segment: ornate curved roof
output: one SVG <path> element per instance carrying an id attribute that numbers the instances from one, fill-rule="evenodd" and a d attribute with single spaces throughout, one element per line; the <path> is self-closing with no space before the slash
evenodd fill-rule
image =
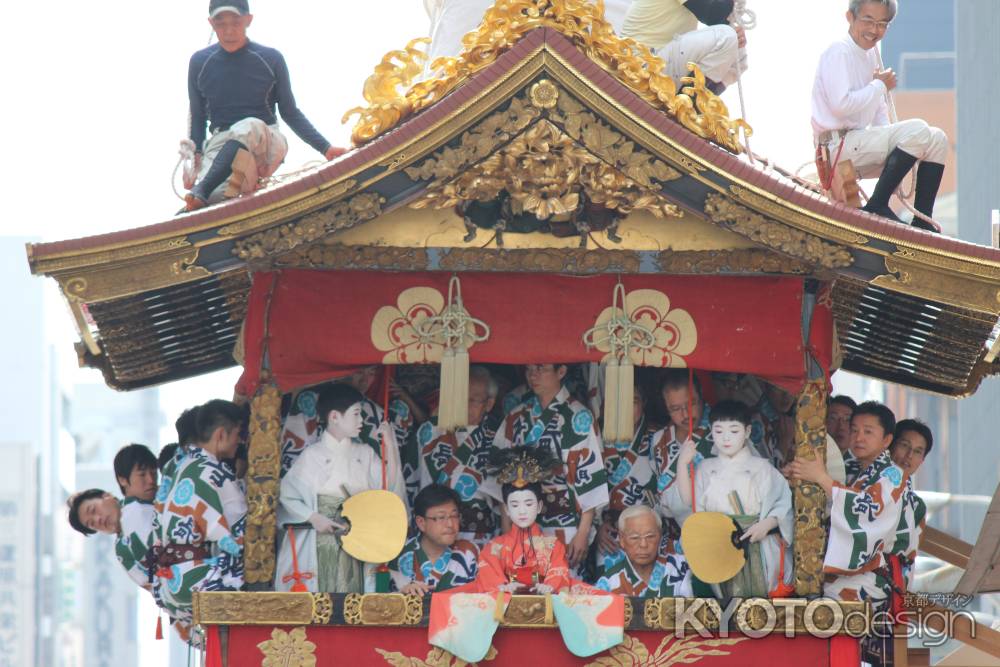
<path id="1" fill-rule="evenodd" d="M 561 273 L 794 274 L 830 283 L 846 370 L 949 395 L 970 394 L 985 375 L 1000 373 L 994 341 L 1000 310 L 1000 250 L 939 236 L 833 203 L 735 155 L 734 126 L 721 103 L 693 79 L 686 97 L 651 82 L 634 44 L 617 40 L 600 48 L 556 22 L 509 35 L 509 43 L 466 52 L 479 54 L 476 68 L 444 64 L 463 73 L 424 107 L 407 109 L 357 150 L 295 180 L 222 205 L 128 231 L 27 247 L 32 272 L 56 278 L 75 313 L 81 330 L 80 361 L 101 368 L 109 385 L 130 390 L 235 364 L 233 358 L 252 272 L 259 268 L 533 271 Z M 491 197 L 507 198 L 506 229 L 475 222 L 476 205 L 489 218 Z M 576 218 L 566 214 L 584 201 L 597 207 Z M 550 218 L 515 234 L 524 218 Z M 504 0 L 498 5 L 534 4 L 525 0 Z"/>

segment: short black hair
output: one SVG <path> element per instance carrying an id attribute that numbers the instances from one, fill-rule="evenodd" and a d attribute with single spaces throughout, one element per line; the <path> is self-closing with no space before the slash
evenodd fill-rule
<path id="1" fill-rule="evenodd" d="M 102 498 L 106 493 L 103 489 L 93 488 L 72 495 L 67 501 L 69 523 L 73 529 L 79 532 L 85 536 L 89 536 L 97 532 L 86 527 L 80 519 L 79 515 L 80 509 L 83 503 L 89 500 Z"/>
<path id="2" fill-rule="evenodd" d="M 116 481 L 120 478 L 128 479 L 136 468 L 157 470 L 157 458 L 147 446 L 141 444 L 133 443 L 120 449 L 114 457 L 113 466 Z M 126 489 L 119 481 L 119 487 L 124 495 Z"/>
<path id="3" fill-rule="evenodd" d="M 893 440 L 890 449 L 902 435 L 905 431 L 911 431 L 916 433 L 923 437 L 927 445 L 924 455 L 929 454 L 933 446 L 933 435 L 931 429 L 923 422 L 917 419 L 910 418 L 899 421 L 895 427 Z"/>
<path id="4" fill-rule="evenodd" d="M 847 395 L 837 395 L 830 398 L 828 402 L 828 407 L 836 404 L 845 406 L 853 412 L 857 406 L 856 401 Z"/>
<path id="5" fill-rule="evenodd" d="M 688 389 L 690 381 L 693 386 L 699 398 L 703 398 L 700 380 L 696 374 L 693 375 L 693 381 L 691 381 L 688 369 L 674 368 L 668 368 L 662 373 L 660 384 L 660 392 L 661 394 L 666 390 Z"/>
<path id="6" fill-rule="evenodd" d="M 711 423 L 722 421 L 736 421 L 741 423 L 745 426 L 750 426 L 752 415 L 750 408 L 744 402 L 733 400 L 725 400 L 719 402 L 711 409 L 710 420 Z"/>
<path id="7" fill-rule="evenodd" d="M 458 493 L 453 489 L 447 486 L 439 484 L 432 484 L 421 489 L 414 499 L 413 504 L 413 514 L 416 516 L 426 517 L 427 512 L 430 508 L 449 503 L 454 503 L 457 509 L 461 510 L 462 504 L 461 499 Z"/>
<path id="8" fill-rule="evenodd" d="M 323 387 L 319 390 L 317 400 L 317 416 L 320 423 L 325 426 L 330 411 L 336 411 L 342 414 L 353 405 L 364 401 L 364 397 L 358 390 L 351 386 L 343 383 L 335 383 Z"/>
<path id="9" fill-rule="evenodd" d="M 178 443 L 170 443 L 161 448 L 157 460 L 157 466 L 162 473 L 164 468 L 175 456 L 179 447 Z"/>
<path id="10" fill-rule="evenodd" d="M 196 438 L 197 426 L 197 416 L 200 406 L 196 406 L 183 411 L 179 417 L 175 420 L 175 427 L 177 434 L 177 442 L 182 445 L 188 445 L 192 444 Z"/>
<path id="11" fill-rule="evenodd" d="M 531 483 L 524 486 L 518 487 L 511 483 L 503 484 L 501 490 L 503 502 L 506 503 L 509 495 L 514 492 L 519 491 L 532 491 L 536 497 L 536 498 L 540 505 L 544 500 L 541 483 L 535 482 L 537 483 Z"/>
<path id="12" fill-rule="evenodd" d="M 895 427 L 896 423 L 894 413 L 885 405 L 877 401 L 866 401 L 856 406 L 852 414 L 852 420 L 859 415 L 871 415 L 877 417 L 886 435 L 894 434 Z"/>
<path id="13" fill-rule="evenodd" d="M 197 410 L 195 435 L 198 444 L 207 443 L 218 428 L 222 427 L 228 430 L 235 428 L 240 428 L 247 419 L 246 409 L 230 401 L 219 399 L 214 399 L 205 403 Z"/>

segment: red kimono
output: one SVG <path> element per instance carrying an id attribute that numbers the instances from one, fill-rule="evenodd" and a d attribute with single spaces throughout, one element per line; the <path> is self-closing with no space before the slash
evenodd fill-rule
<path id="1" fill-rule="evenodd" d="M 537 523 L 526 530 L 515 526 L 508 532 L 493 539 L 483 547 L 480 553 L 477 576 L 474 586 L 477 592 L 490 593 L 498 591 L 500 585 L 515 581 L 529 587 L 539 582 L 551 586 L 554 593 L 575 583 L 570 579 L 564 544 L 557 537 L 543 535 Z"/>

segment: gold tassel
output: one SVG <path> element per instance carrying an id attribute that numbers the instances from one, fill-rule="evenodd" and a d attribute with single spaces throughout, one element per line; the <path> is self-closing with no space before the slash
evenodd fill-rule
<path id="1" fill-rule="evenodd" d="M 469 354 L 463 343 L 455 352 L 454 370 L 453 409 L 455 428 L 467 426 L 468 417 L 469 369 Z"/>
<path id="2" fill-rule="evenodd" d="M 634 368 L 627 353 L 618 369 L 619 380 L 618 393 L 618 442 L 631 442 L 634 430 L 633 417 L 634 381 Z"/>
<path id="3" fill-rule="evenodd" d="M 619 369 L 618 359 L 613 356 L 607 362 L 605 366 L 604 426 L 603 439 L 605 443 L 614 443 L 618 437 L 617 429 L 618 425 Z"/>
<path id="4" fill-rule="evenodd" d="M 446 348 L 443 354 L 441 365 L 441 372 L 439 396 L 438 427 L 443 430 L 450 430 L 454 428 L 454 378 L 455 354 L 453 348 Z"/>

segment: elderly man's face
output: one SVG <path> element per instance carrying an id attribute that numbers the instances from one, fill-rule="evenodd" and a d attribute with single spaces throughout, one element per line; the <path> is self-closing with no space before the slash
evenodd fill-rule
<path id="1" fill-rule="evenodd" d="M 867 2 L 861 6 L 856 16 L 849 11 L 846 15 L 849 25 L 849 32 L 854 42 L 861 48 L 867 51 L 876 46 L 878 42 L 882 40 L 892 20 L 891 10 L 888 6 L 878 2 Z"/>
<path id="2" fill-rule="evenodd" d="M 490 411 L 493 407 L 495 399 L 489 397 L 489 384 L 484 378 L 470 378 L 469 384 L 468 405 L 468 426 L 476 426 L 481 423 L 486 413 Z"/>
<path id="3" fill-rule="evenodd" d="M 659 519 L 654 513 L 646 513 L 627 519 L 624 524 L 624 528 L 619 537 L 623 549 L 633 564 L 641 566 L 645 566 L 654 562 L 656 558 L 662 533 Z"/>
<path id="4" fill-rule="evenodd" d="M 241 48 L 247 41 L 246 32 L 253 19 L 252 14 L 242 15 L 232 12 L 222 12 L 215 17 L 208 19 L 221 47 L 228 52 L 233 52 Z"/>
<path id="5" fill-rule="evenodd" d="M 666 387 L 661 394 L 672 425 L 687 427 L 689 416 L 688 410 L 689 394 L 687 387 L 672 388 Z M 695 391 L 690 418 L 696 428 L 702 419 L 703 407 L 700 396 Z"/>

